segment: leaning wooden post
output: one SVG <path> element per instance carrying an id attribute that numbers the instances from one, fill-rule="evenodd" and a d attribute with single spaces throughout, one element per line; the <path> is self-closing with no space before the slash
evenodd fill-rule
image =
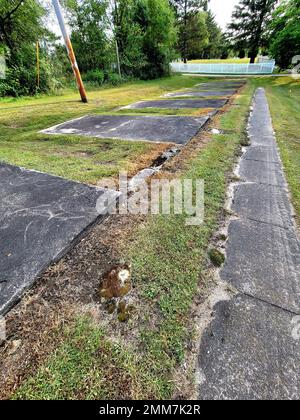
<path id="1" fill-rule="evenodd" d="M 52 4 L 53 4 L 58 21 L 64 40 L 68 53 L 77 84 L 81 96 L 82 102 L 86 103 L 88 102 L 86 92 L 84 86 L 78 66 L 73 48 L 70 39 L 68 35 L 66 26 L 59 0 L 52 0 Z"/>

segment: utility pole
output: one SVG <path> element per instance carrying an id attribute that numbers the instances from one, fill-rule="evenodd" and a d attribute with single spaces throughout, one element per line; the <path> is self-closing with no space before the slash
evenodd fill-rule
<path id="1" fill-rule="evenodd" d="M 39 41 L 37 41 L 36 44 L 36 53 L 37 69 L 37 88 L 39 91 L 40 85 L 40 62 L 39 45 Z"/>
<path id="2" fill-rule="evenodd" d="M 81 96 L 82 102 L 86 103 L 88 102 L 86 92 L 84 86 L 78 66 L 73 48 L 70 39 L 68 35 L 66 26 L 59 0 L 52 0 L 52 2 L 58 21 L 64 40 L 70 60 L 78 88 Z"/>

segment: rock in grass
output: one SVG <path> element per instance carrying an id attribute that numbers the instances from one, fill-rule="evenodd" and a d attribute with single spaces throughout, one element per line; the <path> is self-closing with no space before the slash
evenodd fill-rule
<path id="1" fill-rule="evenodd" d="M 216 249 L 211 249 L 209 252 L 209 256 L 211 261 L 216 267 L 220 267 L 224 264 L 225 260 L 225 256 L 223 253 Z"/>

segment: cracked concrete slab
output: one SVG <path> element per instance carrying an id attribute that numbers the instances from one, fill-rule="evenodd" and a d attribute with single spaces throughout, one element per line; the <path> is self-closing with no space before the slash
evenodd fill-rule
<path id="1" fill-rule="evenodd" d="M 203 335 L 201 342 L 199 358 L 200 374 L 200 383 L 199 398 L 205 400 L 270 400 L 293 399 L 298 400 L 300 396 L 300 341 L 293 338 L 294 315 L 263 302 L 251 298 L 244 295 L 237 295 L 230 301 L 222 301 L 214 307 L 214 319 Z"/>
<path id="2" fill-rule="evenodd" d="M 298 232 L 295 226 L 285 180 L 273 132 L 271 117 L 264 90 L 258 89 L 255 95 L 252 114 L 249 123 L 249 135 L 251 142 L 241 160 L 239 173 L 248 182 L 235 184 L 231 209 L 236 214 L 230 219 L 225 263 L 220 272 L 220 280 L 239 293 L 228 301 L 222 301 L 215 306 L 215 318 L 202 336 L 199 360 L 200 386 L 200 399 L 300 399 L 299 365 L 300 343 L 299 337 L 300 303 L 300 244 Z"/>
<path id="3" fill-rule="evenodd" d="M 189 99 L 183 100 L 185 99 L 179 100 L 174 99 L 170 100 L 163 100 L 143 101 L 132 104 L 121 109 L 145 109 L 149 108 L 170 109 L 199 109 L 214 108 L 218 109 L 223 107 L 228 101 L 227 99 L 201 99 L 203 100 L 195 99 Z"/>
<path id="4" fill-rule="evenodd" d="M 184 91 L 168 93 L 169 94 L 164 95 L 164 97 L 176 97 L 174 98 L 181 97 L 228 97 L 234 95 L 236 92 L 236 90 L 223 90 L 203 91 L 198 91 L 191 90 L 187 91 Z"/>
<path id="5" fill-rule="evenodd" d="M 220 273 L 221 279 L 231 284 L 238 290 L 245 293 L 279 306 L 287 310 L 300 314 L 300 244 L 295 232 L 270 224 L 241 219 L 242 220 L 234 220 L 230 223 L 228 236 L 229 236 L 227 247 L 225 264 Z"/>
<path id="6" fill-rule="evenodd" d="M 37 277 L 52 263 L 66 253 L 91 225 L 103 219 L 104 215 L 99 215 L 96 209 L 97 200 L 102 197 L 105 204 L 115 200 L 116 196 L 114 192 L 108 192 L 104 197 L 104 190 L 67 180 L 62 178 L 1 163 L 0 168 L 0 193 L 1 197 L 0 208 L 0 232 L 1 240 L 0 263 L 0 315 L 6 313 L 21 297 L 26 289 L 30 288 L 34 283 Z"/>
<path id="7" fill-rule="evenodd" d="M 280 164 L 266 161 L 259 161 L 242 159 L 239 169 L 239 173 L 240 177 L 246 181 L 259 183 L 276 186 L 286 187 L 286 182 L 283 175 Z"/>
<path id="8" fill-rule="evenodd" d="M 285 189 L 262 184 L 252 183 L 245 183 L 235 186 L 234 191 L 234 199 L 232 205 L 232 209 L 239 217 L 246 218 L 260 222 L 273 224 L 285 228 L 294 229 L 293 218 L 290 204 L 287 192 Z"/>
<path id="9" fill-rule="evenodd" d="M 243 159 L 248 160 L 253 160 L 272 163 L 281 163 L 280 160 L 277 149 L 274 143 L 274 142 L 269 145 L 258 145 L 252 144 L 251 147 L 247 147 L 247 148 L 243 157 Z"/>
<path id="10" fill-rule="evenodd" d="M 110 138 L 124 140 L 140 141 L 161 142 L 184 144 L 194 137 L 205 124 L 209 120 L 209 116 L 201 117 L 157 116 L 133 116 L 119 115 L 111 116 L 96 115 L 92 116 L 88 116 L 75 120 L 70 121 L 42 131 L 43 133 L 50 134 L 73 134 L 101 138 Z"/>

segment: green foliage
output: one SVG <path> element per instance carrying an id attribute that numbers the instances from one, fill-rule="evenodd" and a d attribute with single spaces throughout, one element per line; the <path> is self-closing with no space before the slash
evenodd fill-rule
<path id="1" fill-rule="evenodd" d="M 166 75 L 168 75 L 170 71 L 169 66 L 174 54 L 173 49 L 176 39 L 175 23 L 174 14 L 171 9 L 167 0 L 138 0 L 135 17 L 142 31 L 143 35 L 142 51 L 145 57 L 145 63 L 141 69 L 140 77 L 144 79 L 152 79 Z"/>
<path id="2" fill-rule="evenodd" d="M 107 15 L 106 15 L 108 3 L 106 0 L 70 0 L 66 2 L 66 7 L 69 13 L 69 24 L 72 30 L 71 39 L 78 63 L 82 72 L 86 72 L 90 70 L 99 69 L 105 69 L 110 67 L 112 58 L 110 41 L 107 32 L 108 28 Z"/>
<path id="3" fill-rule="evenodd" d="M 101 86 L 104 82 L 104 80 L 105 76 L 103 71 L 101 70 L 96 69 L 94 70 L 90 70 L 86 72 L 83 76 L 83 80 L 88 82 L 92 82 L 94 84 L 98 86 Z"/>
<path id="4" fill-rule="evenodd" d="M 46 59 L 46 43 L 54 39 L 49 32 L 44 28 L 43 19 L 46 14 L 46 9 L 43 8 L 38 1 L 32 0 L 23 1 L 17 0 L 0 0 L 0 42 L 4 49 L 7 66 L 6 79 L 0 81 L 0 96 L 13 95 L 11 96 L 31 95 L 37 92 L 44 92 L 48 90 L 53 83 L 51 72 L 52 67 Z M 37 83 L 36 46 L 36 41 L 42 41 L 43 46 L 40 52 L 40 86 L 38 90 Z"/>
<path id="5" fill-rule="evenodd" d="M 203 58 L 208 59 L 219 58 L 221 54 L 222 48 L 222 32 L 215 20 L 215 17 L 210 10 L 206 14 L 206 27 L 208 34 L 208 45 L 204 49 Z"/>
<path id="6" fill-rule="evenodd" d="M 300 0 L 285 0 L 276 10 L 273 15 L 273 18 L 269 26 L 270 36 L 270 43 L 269 52 L 281 69 L 286 69 L 292 66 L 292 58 L 300 53 Z"/>
<path id="7" fill-rule="evenodd" d="M 265 46 L 266 39 L 265 38 L 266 29 L 269 21 L 270 21 L 272 12 L 278 0 L 259 0 L 255 1 L 251 0 L 240 0 L 239 4 L 236 6 L 232 16 L 232 21 L 229 26 L 230 34 L 234 44 L 236 45 L 236 50 L 247 49 L 250 58 L 250 62 L 254 63 L 260 48 Z"/>
<path id="8" fill-rule="evenodd" d="M 187 27 L 188 34 L 187 41 L 188 59 L 190 60 L 199 58 L 204 56 L 204 51 L 209 45 L 209 35 L 206 23 L 207 16 L 205 12 L 198 12 L 198 13 L 189 17 Z"/>

